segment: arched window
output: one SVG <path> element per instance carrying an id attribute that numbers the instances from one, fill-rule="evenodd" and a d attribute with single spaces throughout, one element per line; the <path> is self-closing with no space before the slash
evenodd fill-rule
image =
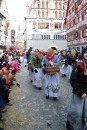
<path id="1" fill-rule="evenodd" d="M 40 8 L 40 2 L 38 2 L 38 8 Z"/>
<path id="2" fill-rule="evenodd" d="M 48 8 L 48 0 L 46 3 L 46 8 Z"/>
<path id="3" fill-rule="evenodd" d="M 61 10 L 59 13 L 59 18 L 61 18 Z"/>
<path id="4" fill-rule="evenodd" d="M 42 17 L 44 17 L 44 11 L 42 11 Z"/>
<path id="5" fill-rule="evenodd" d="M 34 10 L 34 18 L 36 18 L 36 10 Z"/>
<path id="6" fill-rule="evenodd" d="M 61 9 L 61 3 L 59 3 L 59 9 Z"/>
<path id="7" fill-rule="evenodd" d="M 63 9 L 65 9 L 65 6 L 63 4 Z"/>
<path id="8" fill-rule="evenodd" d="M 55 2 L 55 9 L 57 9 L 57 2 Z"/>
<path id="9" fill-rule="evenodd" d="M 62 23 L 59 23 L 59 29 L 63 28 L 62 27 Z"/>
<path id="10" fill-rule="evenodd" d="M 57 18 L 57 11 L 55 11 L 55 18 Z"/>
<path id="11" fill-rule="evenodd" d="M 42 8 L 44 8 L 44 0 L 42 3 Z"/>
<path id="12" fill-rule="evenodd" d="M 46 16 L 48 19 L 48 11 L 46 11 Z"/>
<path id="13" fill-rule="evenodd" d="M 65 12 L 63 12 L 63 17 L 65 17 Z"/>
<path id="14" fill-rule="evenodd" d="M 38 9 L 38 17 L 40 17 L 40 11 Z"/>

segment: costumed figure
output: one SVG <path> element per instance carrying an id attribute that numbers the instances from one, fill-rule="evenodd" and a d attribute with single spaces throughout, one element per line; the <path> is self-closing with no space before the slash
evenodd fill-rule
<path id="1" fill-rule="evenodd" d="M 41 63 L 43 58 L 38 49 L 35 49 L 35 54 L 34 58 L 31 59 L 31 65 L 34 71 L 33 82 L 33 83 L 37 88 L 41 89 L 42 87 L 42 72 Z"/>
<path id="2" fill-rule="evenodd" d="M 24 51 L 23 53 L 21 50 L 20 55 L 20 62 L 23 62 Z"/>
<path id="3" fill-rule="evenodd" d="M 26 55 L 27 57 L 27 63 L 31 62 L 30 61 L 30 57 L 31 53 L 30 52 L 32 51 L 32 47 L 30 47 Z"/>
<path id="4" fill-rule="evenodd" d="M 71 73 L 73 68 L 73 65 L 78 61 L 78 57 L 76 55 L 76 51 L 75 50 L 71 50 L 71 54 L 68 55 L 66 61 L 65 60 L 65 65 L 69 64 L 68 65 L 68 79 L 70 80 Z"/>
<path id="5" fill-rule="evenodd" d="M 19 64 L 17 58 L 18 57 L 14 57 L 14 60 L 12 64 L 12 66 L 17 72 L 19 69 Z"/>
<path id="6" fill-rule="evenodd" d="M 67 117 L 67 121 L 66 125 L 68 129 L 69 130 L 86 130 L 87 128 L 87 47 L 85 47 L 82 51 L 82 61 L 78 61 L 74 66 L 72 71 L 70 79 L 70 83 L 73 89 L 73 93 L 70 105 L 68 111 Z"/>
<path id="7" fill-rule="evenodd" d="M 46 69 L 50 69 L 49 68 L 49 65 L 51 67 L 55 66 L 54 67 L 55 70 L 56 66 L 59 66 L 59 61 L 58 56 L 54 54 L 54 50 L 51 48 L 50 47 L 47 51 L 47 55 L 43 57 L 42 64 L 45 68 L 44 67 L 44 72 L 45 76 L 44 74 L 44 79 L 45 83 L 44 81 L 44 86 L 46 97 L 46 99 L 49 99 L 49 97 L 53 97 L 54 99 L 58 99 L 56 98 L 60 96 L 60 88 L 59 77 L 58 72 L 57 72 L 53 74 L 54 73 L 50 74 L 46 74 Z M 48 68 L 46 67 L 48 66 Z"/>
<path id="8" fill-rule="evenodd" d="M 6 66 L 8 62 L 8 60 L 7 62 L 4 58 L 4 53 L 1 53 L 0 56 L 0 69 Z"/>
<path id="9" fill-rule="evenodd" d="M 31 65 L 31 61 L 33 61 L 35 57 L 34 58 L 35 54 L 34 51 L 31 51 L 30 62 L 28 64 L 29 76 L 31 82 L 33 82 L 33 85 L 36 85 L 33 80 L 34 73 L 32 72 L 34 72 L 32 66 Z"/>
<path id="10" fill-rule="evenodd" d="M 60 67 L 60 72 L 63 78 L 64 77 L 65 77 L 67 73 L 68 69 L 68 68 L 65 63 L 66 57 L 66 52 L 64 51 L 63 50 L 60 56 L 59 55 Z"/>
<path id="11" fill-rule="evenodd" d="M 23 60 L 24 62 L 25 68 L 27 65 L 27 51 L 25 51 L 23 59 L 25 60 Z"/>

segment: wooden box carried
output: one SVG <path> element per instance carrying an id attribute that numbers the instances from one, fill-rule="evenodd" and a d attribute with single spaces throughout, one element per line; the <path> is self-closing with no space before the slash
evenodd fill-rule
<path id="1" fill-rule="evenodd" d="M 54 66 L 52 67 L 48 67 L 45 69 L 45 73 L 48 74 L 55 74 L 59 72 L 60 72 L 60 68 L 58 66 Z"/>

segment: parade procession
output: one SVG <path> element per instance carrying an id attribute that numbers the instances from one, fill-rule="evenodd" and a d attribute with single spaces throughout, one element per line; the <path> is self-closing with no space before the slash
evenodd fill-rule
<path id="1" fill-rule="evenodd" d="M 25 1 L 17 0 L 0 0 L 0 130 L 87 130 L 87 0 L 23 0 Z"/>

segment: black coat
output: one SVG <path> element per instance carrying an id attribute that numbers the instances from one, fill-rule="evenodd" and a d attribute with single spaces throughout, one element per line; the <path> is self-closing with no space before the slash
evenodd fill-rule
<path id="1" fill-rule="evenodd" d="M 0 79 L 0 94 L 1 96 L 4 92 L 4 84 L 1 76 Z"/>
<path id="2" fill-rule="evenodd" d="M 71 65 L 75 64 L 77 59 L 79 58 L 76 56 L 72 57 L 74 56 L 70 55 L 69 56 L 68 55 L 65 63 L 69 63 L 67 64 Z"/>
<path id="3" fill-rule="evenodd" d="M 84 67 L 83 62 L 78 62 L 73 68 L 70 79 L 70 82 L 73 89 L 73 93 L 77 95 L 82 96 L 84 92 L 85 93 L 87 94 L 87 75 L 84 75 Z"/>

